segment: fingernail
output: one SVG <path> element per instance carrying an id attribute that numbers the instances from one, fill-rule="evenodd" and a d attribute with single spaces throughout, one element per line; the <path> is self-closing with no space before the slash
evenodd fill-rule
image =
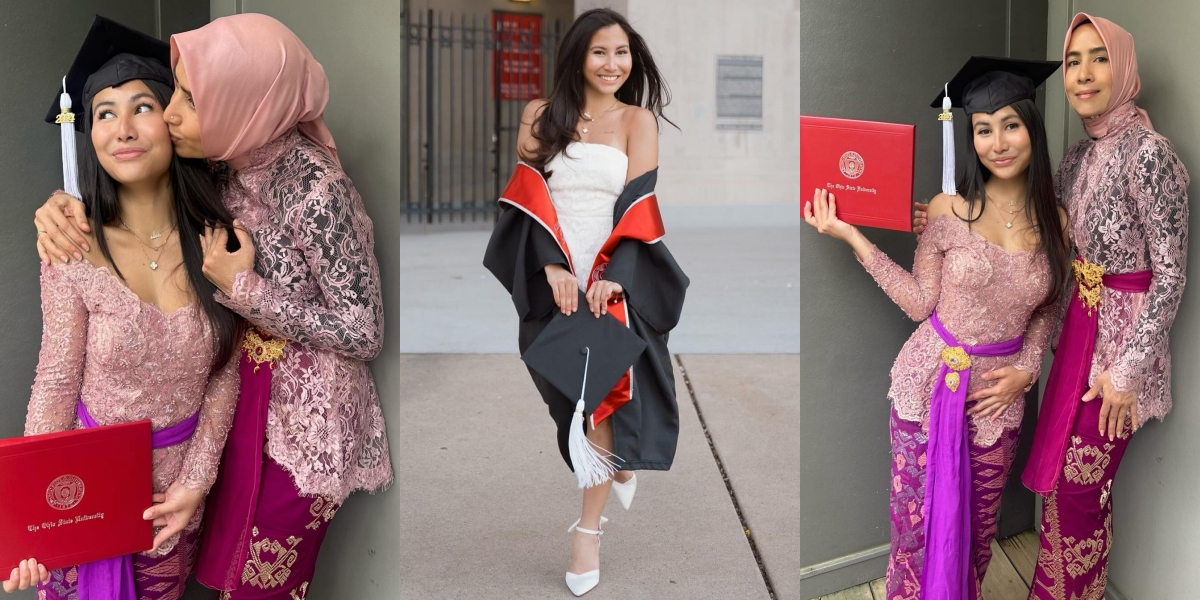
<path id="1" fill-rule="evenodd" d="M 82 260 L 83 257 L 81 253 L 77 252 L 72 255 L 74 256 L 76 260 Z"/>
<path id="2" fill-rule="evenodd" d="M 65 255 L 60 255 L 62 262 L 68 262 L 68 257 L 64 254 Z"/>

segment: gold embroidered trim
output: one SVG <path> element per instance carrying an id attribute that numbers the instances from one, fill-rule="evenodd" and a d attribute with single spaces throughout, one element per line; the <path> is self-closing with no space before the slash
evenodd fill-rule
<path id="1" fill-rule="evenodd" d="M 306 525 L 306 529 L 315 530 L 319 528 L 321 521 L 328 522 L 332 519 L 339 507 L 337 503 L 331 500 L 328 500 L 322 497 L 316 497 L 310 508 L 310 515 L 314 517 L 313 521 Z"/>
<path id="2" fill-rule="evenodd" d="M 286 339 L 278 338 L 264 340 L 258 330 L 254 328 L 249 328 L 246 333 L 242 347 L 247 352 L 247 360 L 255 362 L 254 373 L 258 372 L 262 364 L 267 363 L 269 367 L 273 369 L 283 355 L 283 350 L 287 343 Z"/>
<path id="3" fill-rule="evenodd" d="M 286 544 L 265 537 L 250 544 L 250 552 L 243 570 L 241 581 L 262 589 L 269 589 L 284 585 L 291 573 L 291 568 L 298 559 L 298 552 L 297 547 L 303 539 L 290 535 L 286 540 Z M 264 552 L 275 556 L 274 562 L 263 557 Z"/>
<path id="4" fill-rule="evenodd" d="M 293 600 L 305 600 L 308 586 L 310 582 L 303 582 L 299 587 L 292 590 L 289 593 L 292 599 Z"/>
<path id="5" fill-rule="evenodd" d="M 959 372 L 971 368 L 971 362 L 969 356 L 961 346 L 947 347 L 942 350 L 941 357 L 945 365 L 953 371 L 945 376 L 945 384 L 952 392 L 956 392 L 961 380 Z"/>
<path id="6" fill-rule="evenodd" d="M 1102 304 L 1101 294 L 1103 289 L 1103 284 L 1102 280 L 1105 270 L 1103 266 L 1097 263 L 1092 263 L 1084 259 L 1077 259 L 1072 262 L 1072 269 L 1078 284 L 1078 291 L 1080 299 L 1088 309 L 1088 315 L 1091 316 L 1093 310 Z"/>

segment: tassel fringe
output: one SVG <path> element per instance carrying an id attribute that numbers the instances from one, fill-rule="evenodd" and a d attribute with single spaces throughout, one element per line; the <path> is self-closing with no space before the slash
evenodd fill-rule
<path id="1" fill-rule="evenodd" d="M 71 111 L 72 103 L 70 96 L 65 90 L 65 76 L 64 79 L 64 91 L 60 96 L 60 115 L 56 120 L 60 125 L 64 191 L 77 198 L 81 198 L 78 182 L 78 172 L 75 129 L 74 128 L 74 116 Z"/>
<path id="2" fill-rule="evenodd" d="M 602 484 L 611 478 L 616 472 L 616 464 L 612 459 L 618 457 L 587 439 L 584 430 L 584 400 L 578 400 L 571 422 L 568 444 L 569 454 L 580 489 L 592 487 Z"/>
<path id="3" fill-rule="evenodd" d="M 942 111 L 938 118 L 942 122 L 943 144 L 942 169 L 942 192 L 948 195 L 956 195 L 955 176 L 955 151 L 954 144 L 953 115 L 951 111 L 952 104 L 948 94 L 948 83 L 942 103 Z"/>

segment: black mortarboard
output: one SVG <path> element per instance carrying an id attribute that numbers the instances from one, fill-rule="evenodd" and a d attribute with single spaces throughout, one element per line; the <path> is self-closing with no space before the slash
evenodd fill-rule
<path id="1" fill-rule="evenodd" d="M 583 414 L 594 412 L 626 371 L 630 369 L 646 347 L 646 342 L 609 313 L 598 318 L 588 310 L 585 295 L 580 291 L 578 306 L 582 308 L 570 315 L 556 314 L 520 357 L 531 369 L 544 377 L 575 404 L 568 444 L 572 465 L 581 488 L 603 483 L 613 474 L 614 466 L 610 450 L 593 445 L 584 435 Z"/>
<path id="2" fill-rule="evenodd" d="M 952 102 L 952 107 L 963 108 L 968 115 L 981 112 L 990 113 L 1019 100 L 1035 99 L 1035 89 L 1059 68 L 1061 61 L 1030 60 L 993 57 L 972 56 L 931 103 L 931 107 L 940 108 L 947 89 Z"/>
<path id="3" fill-rule="evenodd" d="M 592 413 L 621 377 L 634 363 L 646 347 L 647 343 L 609 313 L 597 317 L 589 311 L 584 293 L 579 292 L 579 310 L 568 316 L 558 312 L 521 356 L 529 367 L 544 377 L 572 401 L 584 399 L 587 413 Z M 586 389 L 582 389 L 586 365 Z"/>
<path id="4" fill-rule="evenodd" d="M 136 79 L 158 81 L 170 87 L 174 85 L 170 65 L 170 45 L 165 42 L 101 16 L 97 15 L 65 78 L 65 89 L 71 100 L 71 110 L 77 117 L 89 109 L 90 102 L 97 92 Z M 61 113 L 59 95 L 63 92 L 60 87 L 56 92 L 55 100 L 45 119 L 48 123 L 62 123 L 58 118 Z M 83 132 L 83 119 L 74 119 L 75 130 Z"/>
<path id="5" fill-rule="evenodd" d="M 1059 68 L 1061 61 L 1048 61 L 972 56 L 953 78 L 949 81 L 931 104 L 933 108 L 942 108 L 939 118 L 943 125 L 942 192 L 948 195 L 956 195 L 954 146 L 951 107 L 963 108 L 967 115 L 978 113 L 992 113 L 1019 100 L 1034 99 L 1037 87 Z"/>

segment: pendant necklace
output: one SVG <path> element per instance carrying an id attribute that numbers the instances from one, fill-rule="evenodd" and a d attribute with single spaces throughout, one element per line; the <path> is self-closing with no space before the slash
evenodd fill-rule
<path id="1" fill-rule="evenodd" d="M 588 112 L 584 111 L 581 115 L 584 121 L 591 122 L 595 122 L 596 119 Z M 616 107 L 620 102 L 618 99 L 614 104 L 607 109 L 601 113 L 601 118 Z M 585 126 L 581 130 L 583 134 L 589 133 L 589 128 Z"/>
<path id="2" fill-rule="evenodd" d="M 1013 225 L 1013 216 L 1020 210 L 1024 209 L 1025 206 L 1024 201 L 1019 209 L 1012 209 L 1016 205 L 1015 198 L 1008 202 L 1008 208 L 1000 208 L 1000 210 L 1008 213 L 1009 217 L 1005 223 L 1005 227 L 1011 229 Z"/>

